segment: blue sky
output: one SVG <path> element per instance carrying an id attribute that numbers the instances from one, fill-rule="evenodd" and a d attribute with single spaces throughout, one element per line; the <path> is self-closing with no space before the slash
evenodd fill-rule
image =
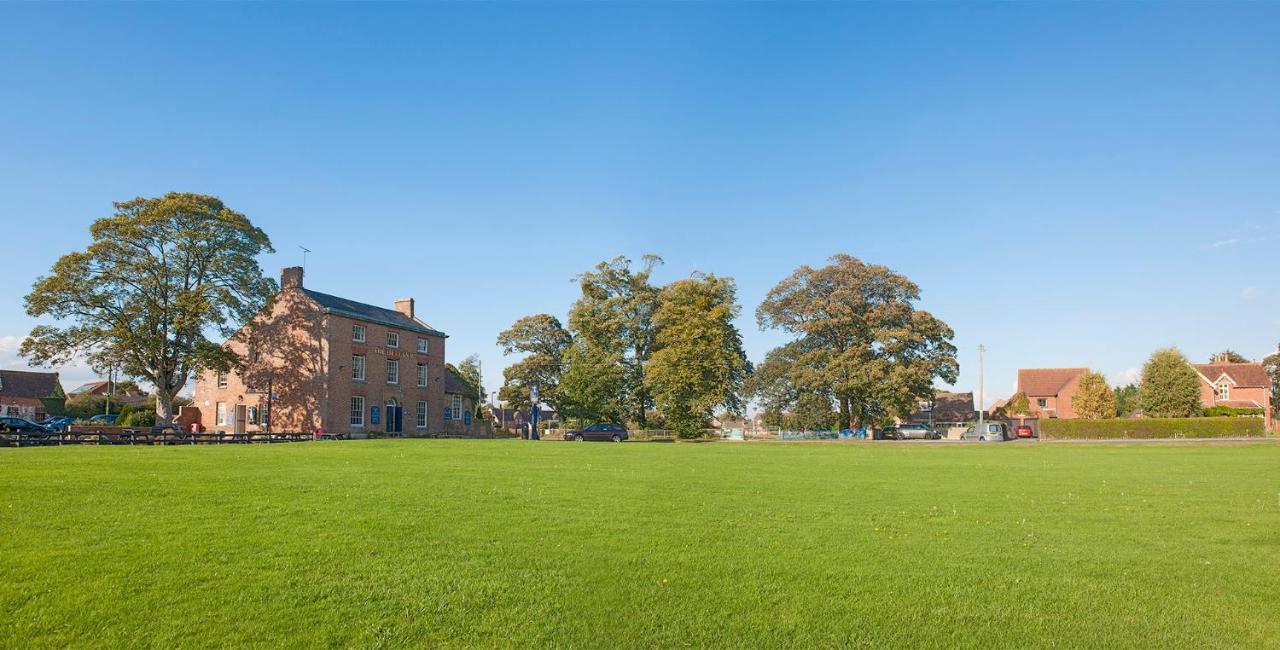
<path id="1" fill-rule="evenodd" d="M 736 277 L 744 309 L 740 326 L 753 361 L 784 339 L 755 326 L 754 310 L 769 288 L 800 264 L 818 264 L 837 251 L 889 266 L 921 284 L 924 306 L 954 326 L 962 370 L 958 389 L 977 388 L 976 345 L 985 343 L 987 402 L 1009 394 L 1017 368 L 1085 364 L 1117 378 L 1132 374 L 1154 347 L 1176 345 L 1196 359 L 1226 346 L 1259 358 L 1280 342 L 1280 4 L 510 4 L 461 5 L 9 4 L 0 6 L 0 207 L 9 258 L 0 277 L 0 367 L 26 367 L 13 350 L 35 323 L 22 312 L 22 297 L 59 255 L 87 244 L 91 219 L 110 213 L 111 201 L 181 189 L 217 195 L 268 231 L 278 252 L 261 260 L 267 273 L 301 262 L 298 245 L 309 247 L 308 286 L 383 306 L 411 294 L 425 320 L 450 334 L 449 359 L 480 353 L 491 388 L 505 363 L 494 336 L 521 315 L 546 311 L 563 317 L 576 292 L 570 277 L 613 255 L 661 254 L 665 281 L 699 270 Z M 67 385 L 87 376 L 84 368 L 66 368 Z"/>

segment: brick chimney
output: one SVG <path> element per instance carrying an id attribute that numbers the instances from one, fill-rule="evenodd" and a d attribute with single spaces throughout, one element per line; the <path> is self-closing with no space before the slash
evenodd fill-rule
<path id="1" fill-rule="evenodd" d="M 303 267 L 284 267 L 281 272 L 281 281 L 280 283 L 281 289 L 296 288 L 302 288 L 303 284 Z"/>
<path id="2" fill-rule="evenodd" d="M 395 301 L 394 304 L 395 310 L 411 318 L 414 318 L 414 305 L 415 303 L 413 298 L 403 298 Z"/>

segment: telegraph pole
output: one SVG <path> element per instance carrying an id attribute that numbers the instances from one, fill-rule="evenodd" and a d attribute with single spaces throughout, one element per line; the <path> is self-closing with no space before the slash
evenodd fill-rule
<path id="1" fill-rule="evenodd" d="M 980 432 L 985 422 L 984 376 L 984 355 L 985 347 L 980 343 L 978 347 L 979 359 L 979 427 Z"/>

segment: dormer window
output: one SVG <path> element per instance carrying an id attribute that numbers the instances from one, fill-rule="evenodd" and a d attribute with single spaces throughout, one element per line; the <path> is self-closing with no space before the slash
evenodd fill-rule
<path id="1" fill-rule="evenodd" d="M 1230 385 L 1224 381 L 1217 386 L 1218 401 L 1226 401 L 1230 399 Z"/>

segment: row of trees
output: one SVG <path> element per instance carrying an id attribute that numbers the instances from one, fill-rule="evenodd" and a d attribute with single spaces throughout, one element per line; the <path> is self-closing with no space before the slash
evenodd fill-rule
<path id="1" fill-rule="evenodd" d="M 740 312 L 733 280 L 701 272 L 662 287 L 652 283 L 652 272 L 662 259 L 649 255 L 636 267 L 625 256 L 601 263 L 577 278 L 582 296 L 570 307 L 568 327 L 550 313 L 523 317 L 497 337 L 504 354 L 522 353 L 526 356 L 506 369 L 500 398 L 517 407 L 529 406 L 531 386 L 538 386 L 541 398 L 568 419 L 626 421 L 645 428 L 656 414 L 681 435 L 696 435 L 718 409 L 739 415 L 749 398 L 759 399 L 767 420 L 789 417 L 805 427 L 857 427 L 912 411 L 920 400 L 930 398 L 935 378 L 954 383 L 958 373 L 952 330 L 945 323 L 913 305 L 919 298 L 919 286 L 883 266 L 866 264 L 848 255 L 837 255 L 823 268 L 801 267 L 771 290 L 755 314 L 760 327 L 788 332 L 794 340 L 770 352 L 758 368 L 751 367 L 742 348 L 741 335 L 733 322 Z"/>

